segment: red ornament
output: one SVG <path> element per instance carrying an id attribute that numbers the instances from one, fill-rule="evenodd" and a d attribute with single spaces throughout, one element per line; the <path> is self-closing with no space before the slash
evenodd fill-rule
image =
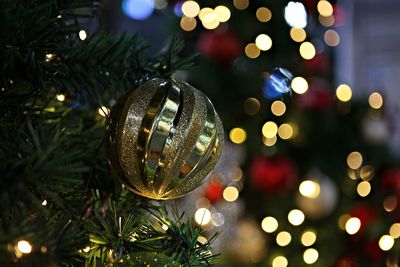
<path id="1" fill-rule="evenodd" d="M 390 192 L 393 192 L 399 195 L 400 195 L 400 168 L 392 168 L 383 172 L 380 179 L 381 183 L 381 186 L 385 189 Z"/>
<path id="2" fill-rule="evenodd" d="M 235 35 L 228 31 L 208 31 L 201 36 L 198 43 L 198 47 L 201 53 L 206 56 L 214 59 L 220 63 L 225 64 L 229 63 L 242 53 L 242 46 L 239 39 Z"/>
<path id="3" fill-rule="evenodd" d="M 315 84 L 311 83 L 310 86 L 309 90 L 304 94 L 303 95 L 299 95 L 296 99 L 296 104 L 301 108 L 308 109 L 323 110 L 328 109 L 332 107 L 334 103 L 334 99 L 333 94 L 329 88 L 319 87 L 315 86 Z"/>
<path id="4" fill-rule="evenodd" d="M 220 182 L 216 180 L 212 180 L 206 187 L 205 192 L 205 197 L 209 200 L 211 204 L 213 204 L 219 201 L 222 197 L 224 188 L 223 186 Z"/>
<path id="5" fill-rule="evenodd" d="M 254 160 L 250 169 L 251 181 L 255 189 L 274 195 L 278 195 L 286 192 L 294 187 L 296 183 L 296 174 L 294 164 L 286 158 L 273 158 L 261 157 Z"/>

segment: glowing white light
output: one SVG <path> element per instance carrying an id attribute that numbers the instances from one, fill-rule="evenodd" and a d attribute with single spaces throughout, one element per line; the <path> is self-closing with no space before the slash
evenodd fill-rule
<path id="1" fill-rule="evenodd" d="M 86 39 L 87 37 L 87 32 L 84 30 L 80 30 L 79 33 L 79 37 L 82 41 Z"/>
<path id="2" fill-rule="evenodd" d="M 361 226 L 361 222 L 359 218 L 355 217 L 350 217 L 352 218 L 348 219 L 345 225 L 345 229 L 348 234 L 353 235 L 357 233 L 360 230 Z"/>
<path id="3" fill-rule="evenodd" d="M 162 227 L 163 230 L 166 231 L 170 228 L 165 224 L 163 224 Z"/>
<path id="4" fill-rule="evenodd" d="M 207 225 L 211 220 L 211 212 L 206 208 L 200 208 L 196 211 L 195 216 L 195 221 L 200 225 Z"/>
<path id="5" fill-rule="evenodd" d="M 297 28 L 305 28 L 307 24 L 307 13 L 305 8 L 303 4 L 299 2 L 289 2 L 287 6 L 285 8 L 284 14 L 286 22 L 292 27 Z"/>
<path id="6" fill-rule="evenodd" d="M 27 241 L 25 240 L 21 240 L 17 243 L 17 247 L 18 251 L 24 254 L 28 254 L 31 253 L 32 249 L 32 248 L 31 244 Z"/>

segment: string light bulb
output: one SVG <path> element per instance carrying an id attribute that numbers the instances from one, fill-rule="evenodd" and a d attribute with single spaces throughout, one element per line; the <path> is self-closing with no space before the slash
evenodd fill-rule
<path id="1" fill-rule="evenodd" d="M 79 37 L 82 41 L 86 39 L 87 37 L 87 32 L 84 30 L 80 30 L 78 36 L 79 34 Z"/>
<path id="2" fill-rule="evenodd" d="M 279 225 L 277 220 L 273 217 L 271 216 L 267 216 L 262 220 L 261 225 L 262 229 L 267 233 L 271 233 L 275 232 L 278 228 Z"/>
<path id="3" fill-rule="evenodd" d="M 31 253 L 32 249 L 32 248 L 31 244 L 27 241 L 25 240 L 21 240 L 17 242 L 17 246 L 16 247 L 17 251 L 23 254 L 27 254 Z"/>

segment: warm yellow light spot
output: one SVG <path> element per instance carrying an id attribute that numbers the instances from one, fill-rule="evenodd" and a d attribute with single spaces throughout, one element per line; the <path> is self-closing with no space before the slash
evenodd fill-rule
<path id="1" fill-rule="evenodd" d="M 369 182 L 367 181 L 363 181 L 359 183 L 357 187 L 357 193 L 362 197 L 366 197 L 371 191 L 371 186 Z"/>
<path id="2" fill-rule="evenodd" d="M 90 246 L 87 246 L 81 250 L 86 253 L 87 253 L 91 250 Z"/>
<path id="3" fill-rule="evenodd" d="M 230 9 L 225 6 L 221 5 L 219 6 L 218 6 L 214 9 L 217 19 L 221 22 L 226 22 L 230 19 L 231 15 Z"/>
<path id="4" fill-rule="evenodd" d="M 339 100 L 343 102 L 348 102 L 352 97 L 352 91 L 350 87 L 346 84 L 342 84 L 338 86 L 336 90 L 336 95 Z"/>
<path id="5" fill-rule="evenodd" d="M 261 7 L 257 9 L 256 14 L 257 19 L 261 22 L 268 22 L 272 17 L 272 12 L 266 7 Z"/>
<path id="6" fill-rule="evenodd" d="M 256 98 L 250 97 L 252 98 L 247 98 L 244 103 L 243 107 L 246 114 L 250 115 L 254 115 L 258 113 L 260 109 L 260 103 Z"/>
<path id="7" fill-rule="evenodd" d="M 180 25 L 182 29 L 186 31 L 190 31 L 194 30 L 197 24 L 197 22 L 195 18 L 185 17 L 187 16 L 182 16 L 181 20 L 180 21 Z"/>
<path id="8" fill-rule="evenodd" d="M 357 171 L 352 169 L 348 169 L 348 172 L 347 173 L 350 179 L 351 178 L 352 180 L 356 180 L 360 177 L 358 177 L 358 173 Z"/>
<path id="9" fill-rule="evenodd" d="M 310 248 L 306 250 L 303 255 L 303 259 L 306 264 L 311 264 L 315 263 L 318 259 L 319 258 L 319 254 L 317 250 L 313 248 Z"/>
<path id="10" fill-rule="evenodd" d="M 214 14 L 214 10 L 212 8 L 206 7 L 204 8 L 202 8 L 199 12 L 198 16 L 200 20 L 203 20 L 204 19 L 206 15 L 213 14 Z"/>
<path id="11" fill-rule="evenodd" d="M 199 4 L 197 2 L 193 1 L 185 1 L 182 5 L 181 9 L 183 14 L 187 17 L 193 18 L 197 16 L 199 14 L 200 8 Z"/>
<path id="12" fill-rule="evenodd" d="M 32 249 L 32 248 L 31 244 L 28 241 L 24 240 L 19 240 L 21 241 L 18 241 L 17 245 L 17 249 L 20 253 L 27 254 L 31 253 Z"/>
<path id="13" fill-rule="evenodd" d="M 308 89 L 308 82 L 302 77 L 296 77 L 292 79 L 291 86 L 294 92 L 298 94 L 304 94 Z"/>
<path id="14" fill-rule="evenodd" d="M 269 121 L 265 123 L 262 128 L 262 133 L 264 137 L 268 138 L 272 138 L 276 136 L 278 132 L 278 127 L 276 123 L 272 121 Z"/>
<path id="15" fill-rule="evenodd" d="M 392 236 L 388 235 L 384 235 L 380 238 L 379 243 L 379 248 L 380 246 L 381 250 L 386 251 L 390 250 L 393 247 L 394 243 L 394 238 Z"/>
<path id="16" fill-rule="evenodd" d="M 260 54 L 260 50 L 256 45 L 255 43 L 249 43 L 245 48 L 245 52 L 246 56 L 252 59 L 257 58 Z"/>
<path id="17" fill-rule="evenodd" d="M 315 232 L 311 231 L 306 231 L 302 234 L 301 238 L 301 242 L 304 246 L 308 246 L 306 247 L 313 245 L 316 241 L 316 237 L 317 239 Z"/>
<path id="18" fill-rule="evenodd" d="M 56 97 L 57 100 L 61 102 L 65 101 L 65 95 L 63 94 L 57 94 Z"/>
<path id="19" fill-rule="evenodd" d="M 264 231 L 268 233 L 272 233 L 276 231 L 278 227 L 278 222 L 274 217 L 270 216 L 266 217 L 262 220 L 261 226 Z"/>
<path id="20" fill-rule="evenodd" d="M 269 50 L 272 46 L 272 40 L 268 35 L 264 34 L 261 34 L 256 37 L 255 42 L 256 45 L 260 50 L 265 51 Z"/>
<path id="21" fill-rule="evenodd" d="M 348 234 L 353 235 L 357 233 L 360 229 L 361 225 L 361 222 L 359 218 L 355 217 L 352 217 L 348 219 L 345 225 L 345 229 Z"/>
<path id="22" fill-rule="evenodd" d="M 85 30 L 80 30 L 78 36 L 79 34 L 79 37 L 82 41 L 86 39 L 87 38 L 87 34 Z"/>
<path id="23" fill-rule="evenodd" d="M 397 206 L 397 200 L 396 196 L 389 196 L 384 199 L 383 204 L 384 209 L 388 212 L 391 212 L 395 210 Z"/>
<path id="24" fill-rule="evenodd" d="M 195 216 L 194 216 L 196 223 L 198 223 L 200 225 L 207 225 L 211 220 L 211 212 L 206 208 L 200 208 L 195 212 Z"/>
<path id="25" fill-rule="evenodd" d="M 165 231 L 167 231 L 169 229 L 168 225 L 164 224 L 160 227 Z"/>
<path id="26" fill-rule="evenodd" d="M 240 10 L 242 10 L 246 9 L 249 5 L 249 1 L 247 0 L 233 0 L 233 3 L 235 7 L 236 8 Z"/>
<path id="27" fill-rule="evenodd" d="M 354 151 L 349 154 L 347 158 L 347 164 L 350 168 L 354 170 L 360 168 L 362 164 L 363 160 L 361 153 L 357 151 Z"/>
<path id="28" fill-rule="evenodd" d="M 281 125 L 280 124 L 278 131 L 278 133 L 279 137 L 285 140 L 292 138 L 294 132 L 292 126 L 290 124 L 286 123 L 285 123 Z"/>
<path id="29" fill-rule="evenodd" d="M 374 109 L 380 109 L 382 107 L 383 103 L 383 98 L 381 94 L 377 92 L 373 92 L 369 97 L 369 105 Z"/>
<path id="30" fill-rule="evenodd" d="M 226 201 L 231 202 L 236 201 L 239 195 L 239 192 L 237 188 L 232 186 L 228 186 L 230 187 L 225 188 L 223 192 L 223 197 Z"/>
<path id="31" fill-rule="evenodd" d="M 325 0 L 322 0 L 318 2 L 317 6 L 318 12 L 319 12 L 321 16 L 327 17 L 332 16 L 333 12 L 333 7 L 329 2 Z"/>
<path id="32" fill-rule="evenodd" d="M 264 144 L 265 145 L 269 147 L 270 147 L 276 144 L 277 140 L 277 136 L 275 136 L 272 138 L 265 138 L 263 135 L 262 139 Z"/>
<path id="33" fill-rule="evenodd" d="M 204 236 L 199 236 L 197 240 L 199 242 L 202 244 L 204 244 L 208 241 L 207 240 Z"/>
<path id="34" fill-rule="evenodd" d="M 307 60 L 313 59 L 316 53 L 316 50 L 313 44 L 309 42 L 303 42 L 300 46 L 299 50 L 300 52 L 301 57 L 302 57 Z"/>
<path id="35" fill-rule="evenodd" d="M 291 210 L 288 215 L 288 219 L 291 224 L 295 226 L 299 226 L 300 225 L 304 222 L 305 218 L 305 216 L 303 212 L 297 209 L 293 209 L 295 210 Z"/>
<path id="36" fill-rule="evenodd" d="M 400 236 L 400 223 L 394 223 L 390 228 L 389 232 L 390 236 L 394 238 L 395 239 L 399 238 Z"/>
<path id="37" fill-rule="evenodd" d="M 296 42 L 303 42 L 305 40 L 307 35 L 306 34 L 305 30 L 302 28 L 291 28 L 290 33 L 291 38 Z"/>
<path id="38" fill-rule="evenodd" d="M 47 253 L 48 252 L 48 248 L 45 246 L 41 246 L 40 249 L 41 253 Z"/>
<path id="39" fill-rule="evenodd" d="M 229 136 L 231 141 L 236 144 L 242 144 L 246 139 L 247 135 L 245 130 L 241 128 L 233 128 L 230 132 Z"/>
<path id="40" fill-rule="evenodd" d="M 102 106 L 98 108 L 98 114 L 103 117 L 105 117 L 109 115 L 110 114 L 110 110 L 109 108 L 105 106 Z"/>
<path id="41" fill-rule="evenodd" d="M 335 21 L 334 17 L 333 15 L 326 17 L 319 15 L 319 21 L 322 26 L 329 27 L 334 25 Z"/>
<path id="42" fill-rule="evenodd" d="M 276 241 L 278 245 L 283 247 L 288 245 L 291 241 L 292 238 L 291 237 L 290 233 L 286 231 L 283 231 L 279 233 L 278 234 L 276 237 Z"/>
<path id="43" fill-rule="evenodd" d="M 272 262 L 272 267 L 287 267 L 288 265 L 288 259 L 287 261 L 286 257 L 282 256 L 278 256 L 274 258 Z"/>
<path id="44" fill-rule="evenodd" d="M 45 62 L 46 61 L 47 62 L 51 61 L 54 57 L 54 54 L 46 54 Z"/>
<path id="45" fill-rule="evenodd" d="M 375 174 L 375 170 L 373 166 L 369 165 L 367 165 L 362 167 L 361 167 L 360 171 L 360 175 L 361 179 L 366 180 L 364 181 L 369 181 L 373 178 Z"/>
<path id="46" fill-rule="evenodd" d="M 210 30 L 214 29 L 218 27 L 220 23 L 213 9 L 212 12 L 206 14 L 201 21 L 202 21 L 202 23 L 203 27 L 209 30 Z"/>
<path id="47" fill-rule="evenodd" d="M 346 225 L 347 221 L 351 218 L 351 216 L 347 214 L 345 214 L 341 216 L 340 217 L 338 221 L 338 224 L 340 229 L 344 230 L 346 229 Z"/>
<path id="48" fill-rule="evenodd" d="M 271 112 L 276 116 L 282 116 L 286 111 L 286 107 L 285 103 L 279 100 L 275 100 L 271 105 Z"/>
<path id="49" fill-rule="evenodd" d="M 306 197 L 311 198 L 313 199 L 318 197 L 320 193 L 320 186 L 317 182 L 309 180 L 305 180 L 300 184 L 299 189 L 300 194 Z"/>
<path id="50" fill-rule="evenodd" d="M 47 204 L 47 200 L 45 200 L 47 199 L 43 200 L 41 204 L 42 206 L 46 206 Z"/>
<path id="51" fill-rule="evenodd" d="M 327 30 L 324 35 L 324 40 L 327 45 L 333 47 L 339 45 L 340 41 L 340 37 L 338 33 L 334 30 L 330 29 L 331 30 Z"/>

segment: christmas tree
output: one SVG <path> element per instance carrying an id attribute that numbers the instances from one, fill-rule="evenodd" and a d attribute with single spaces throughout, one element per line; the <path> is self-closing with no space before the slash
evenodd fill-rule
<path id="1" fill-rule="evenodd" d="M 187 43 L 187 52 L 199 51 L 201 56 L 196 69 L 179 73 L 191 83 L 207 92 L 220 114 L 229 138 L 221 159 L 207 184 L 195 191 L 183 205 L 197 214 L 207 214 L 206 219 L 195 216 L 195 220 L 207 231 L 222 231 L 218 242 L 227 266 L 271 266 L 275 267 L 298 266 L 397 266 L 400 229 L 398 214 L 399 160 L 391 142 L 393 124 L 384 99 L 382 88 L 364 89 L 365 94 L 355 97 L 351 86 L 344 81 L 337 81 L 334 68 L 335 48 L 341 46 L 340 32 L 345 27 L 349 27 L 345 8 L 335 1 L 320 0 L 288 1 L 260 1 L 235 0 L 231 1 L 185 1 L 172 4 L 176 14 L 176 31 Z"/>
<path id="2" fill-rule="evenodd" d="M 108 137 L 105 131 L 105 124 L 109 116 L 111 106 L 121 97 L 144 82 L 153 78 L 168 78 L 177 70 L 192 66 L 192 58 L 182 59 L 176 56 L 183 44 L 173 39 L 165 50 L 156 55 L 145 54 L 148 44 L 137 35 L 119 34 L 98 31 L 90 33 L 81 25 L 89 20 L 98 20 L 98 2 L 83 0 L 60 1 L 44 0 L 13 1 L 7 0 L 0 3 L 1 31 L 1 87 L 0 146 L 1 164 L 0 195 L 0 266 L 209 266 L 213 260 L 209 242 L 198 240 L 201 230 L 179 212 L 166 207 L 165 202 L 156 202 L 133 193 L 114 178 L 109 165 L 110 153 L 104 148 Z"/>

